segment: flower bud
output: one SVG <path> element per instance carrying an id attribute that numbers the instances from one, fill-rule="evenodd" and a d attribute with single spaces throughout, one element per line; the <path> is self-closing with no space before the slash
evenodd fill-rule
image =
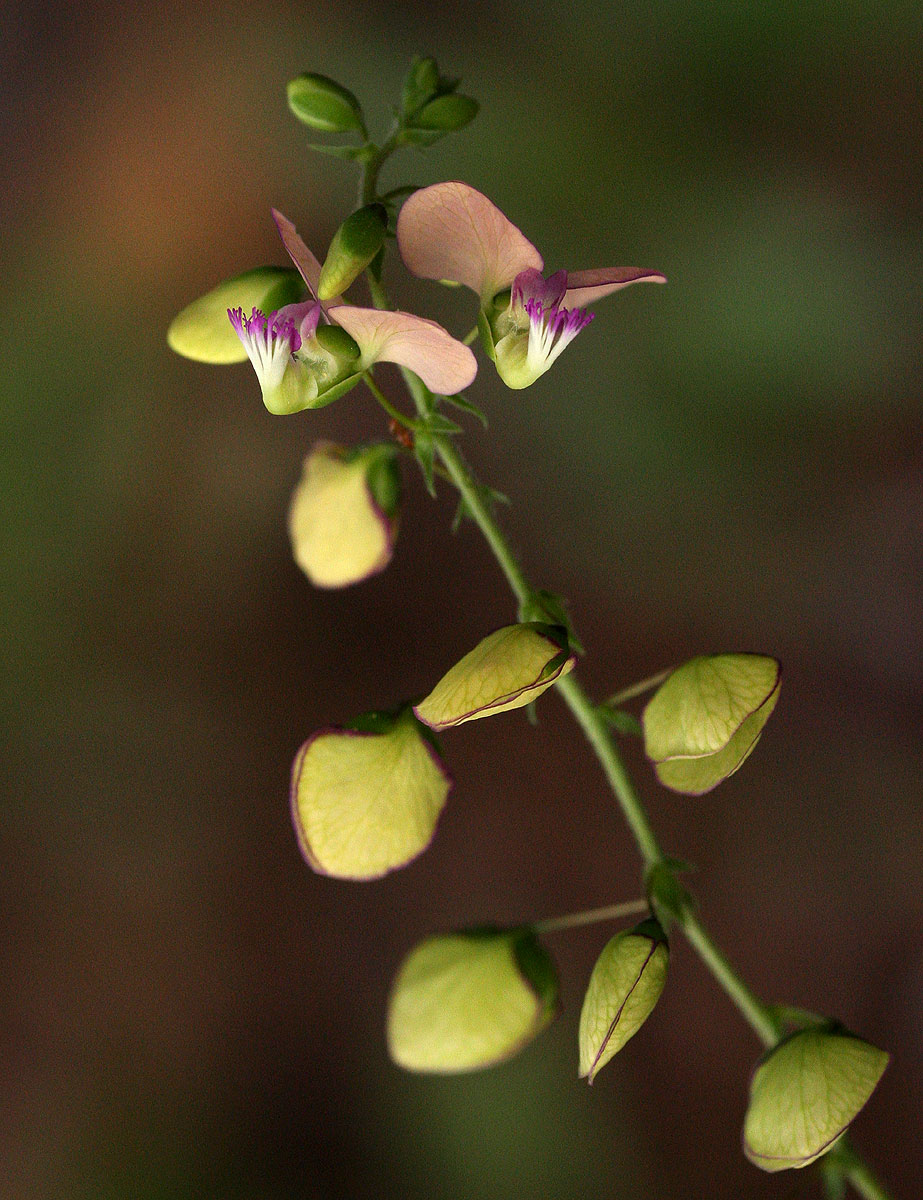
<path id="1" fill-rule="evenodd" d="M 484 639 L 443 677 L 431 692 L 414 710 L 419 719 L 434 729 L 443 729 L 486 716 L 527 705 L 549 688 L 559 677 L 572 669 L 576 658 L 567 645 L 566 631 L 556 626 L 531 622 L 501 628 Z"/>
<path id="2" fill-rule="evenodd" d="M 287 95 L 289 108 L 298 119 L 311 128 L 323 132 L 337 133 L 355 131 L 364 133 L 364 126 L 360 104 L 353 93 L 328 77 L 314 73 L 304 73 L 287 83 Z"/>
<path id="3" fill-rule="evenodd" d="M 594 967 L 582 1007 L 579 1032 L 579 1074 L 592 1084 L 596 1074 L 639 1029 L 652 1011 L 665 985 L 669 955 L 667 939 L 658 921 L 652 917 L 629 931 L 624 931 L 613 937 L 603 950 Z"/>
<path id="4" fill-rule="evenodd" d="M 549 1024 L 557 1012 L 558 986 L 554 964 L 531 930 L 502 930 L 483 929 L 430 937 L 415 948 L 405 959 L 394 982 L 389 1002 L 387 1021 L 388 1048 L 393 1061 L 407 1070 L 430 1073 L 456 1073 L 492 1066 L 513 1056 Z"/>
<path id="5" fill-rule="evenodd" d="M 319 442 L 305 460 L 302 477 L 292 497 L 288 524 L 295 561 L 316 587 L 337 588 L 359 582 L 383 570 L 391 560 L 397 529 L 401 487 L 395 449 L 388 444 L 350 451 L 327 442 Z"/>
<path id="6" fill-rule="evenodd" d="M 337 296 L 346 289 L 374 258 L 383 244 L 387 229 L 387 212 L 383 205 L 375 203 L 363 207 L 352 213 L 339 228 L 334 236 L 321 272 L 317 297 L 322 301 L 327 301 Z"/>
<path id="7" fill-rule="evenodd" d="M 411 117 L 439 92 L 440 78 L 436 60 L 430 57 L 415 57 L 403 84 L 402 97 L 402 110 L 405 117 Z"/>
<path id="8" fill-rule="evenodd" d="M 297 301 L 304 295 L 304 286 L 296 270 L 269 266 L 251 269 L 224 281 L 185 307 L 172 321 L 167 332 L 168 345 L 177 353 L 192 360 L 212 364 L 229 364 L 247 360 L 247 351 L 228 318 L 229 310 L 241 309 L 246 314 L 256 309 L 268 314 Z"/>
<path id="9" fill-rule="evenodd" d="M 871 1096 L 888 1063 L 889 1055 L 832 1023 L 795 1032 L 767 1053 L 758 1065 L 751 1082 L 749 1104 L 743 1128 L 743 1148 L 748 1160 L 767 1172 L 807 1166 L 833 1147 Z"/>
<path id="10" fill-rule="evenodd" d="M 642 716 L 645 751 L 662 783 L 673 790 L 694 795 L 705 793 L 736 771 L 752 752 L 777 701 L 780 687 L 780 665 L 774 658 L 753 654 L 728 654 L 696 657 L 672 672 L 647 705 Z"/>
<path id="11" fill-rule="evenodd" d="M 293 820 L 301 851 L 315 871 L 337 877 L 364 880 L 378 877 L 409 862 L 428 846 L 452 783 L 429 735 L 406 709 L 396 715 L 371 714 L 356 721 L 348 728 L 327 728 L 316 733 L 302 746 L 293 764 L 291 794 Z"/>
<path id="12" fill-rule="evenodd" d="M 448 132 L 460 130 L 473 120 L 479 111 L 479 104 L 472 98 L 462 94 L 453 93 L 440 96 L 426 104 L 413 119 L 413 127 L 422 129 Z"/>

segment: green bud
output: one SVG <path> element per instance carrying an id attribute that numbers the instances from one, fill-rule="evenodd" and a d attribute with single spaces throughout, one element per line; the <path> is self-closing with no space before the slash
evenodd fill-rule
<path id="1" fill-rule="evenodd" d="M 777 701 L 780 687 L 780 665 L 774 658 L 753 654 L 728 654 L 696 657 L 674 671 L 660 687 L 645 708 L 642 721 L 646 752 L 662 784 L 676 791 L 693 795 L 707 792 L 738 769 L 752 752 Z"/>
<path id="2" fill-rule="evenodd" d="M 304 286 L 297 270 L 269 266 L 251 269 L 226 280 L 184 308 L 172 321 L 167 332 L 167 344 L 177 353 L 192 360 L 212 364 L 228 364 L 246 361 L 247 352 L 229 320 L 228 309 L 241 308 L 246 316 L 256 307 L 266 315 L 303 298 Z"/>
<path id="3" fill-rule="evenodd" d="M 318 290 L 318 298 L 323 301 L 330 300 L 346 289 L 374 258 L 383 244 L 387 230 L 387 212 L 383 205 L 375 203 L 363 207 L 352 213 L 339 228 L 334 236 L 321 272 Z"/>
<path id="4" fill-rule="evenodd" d="M 313 869 L 335 877 L 365 880 L 378 877 L 409 862 L 428 846 L 452 783 L 435 749 L 428 731 L 424 731 L 408 709 L 395 716 L 376 714 L 376 724 L 350 729 L 334 728 L 318 731 L 300 750 L 293 765 L 291 799 L 294 824 L 302 852 Z"/>
<path id="5" fill-rule="evenodd" d="M 458 1073 L 492 1066 L 513 1056 L 549 1024 L 557 1012 L 558 984 L 553 964 L 532 931 L 472 930 L 429 938 L 411 951 L 401 966 L 390 994 L 387 1021 L 387 1040 L 391 1059 L 407 1070 L 430 1073 Z"/>
<path id="6" fill-rule="evenodd" d="M 479 111 L 479 105 L 473 98 L 453 92 L 452 94 L 440 96 L 426 104 L 413 120 L 414 127 L 429 130 L 448 132 L 460 130 L 472 121 Z"/>
<path id="7" fill-rule="evenodd" d="M 287 83 L 287 95 L 289 108 L 300 121 L 318 131 L 335 133 L 357 131 L 365 136 L 365 128 L 360 104 L 353 93 L 328 77 L 314 73 L 304 73 Z"/>
<path id="8" fill-rule="evenodd" d="M 402 110 L 405 118 L 411 116 L 438 94 L 440 82 L 440 77 L 435 59 L 415 57 L 404 81 L 402 93 Z"/>
<path id="9" fill-rule="evenodd" d="M 351 364 L 361 356 L 360 348 L 353 338 L 341 326 L 330 324 L 319 324 L 313 339 L 329 354 L 344 366 Z"/>
<path id="10" fill-rule="evenodd" d="M 394 447 L 382 445 L 351 452 L 331 443 L 319 442 L 305 460 L 302 477 L 292 497 L 288 523 L 294 559 L 316 587 L 337 588 L 357 583 L 383 570 L 391 560 L 396 537 L 400 499 L 400 478 Z"/>
<path id="11" fill-rule="evenodd" d="M 748 1160 L 767 1172 L 805 1167 L 832 1148 L 870 1097 L 889 1062 L 889 1055 L 832 1023 L 795 1032 L 766 1054 L 756 1069 L 751 1082 L 749 1104 L 743 1129 L 743 1147 Z"/>
<path id="12" fill-rule="evenodd" d="M 613 937 L 603 950 L 594 967 L 582 1007 L 579 1032 L 579 1074 L 592 1084 L 596 1074 L 639 1029 L 652 1011 L 665 985 L 669 955 L 667 939 L 657 919 L 650 918 L 629 931 L 624 931 Z"/>
<path id="13" fill-rule="evenodd" d="M 431 692 L 414 710 L 421 721 L 435 729 L 444 729 L 472 720 L 528 705 L 552 685 L 559 677 L 572 669 L 575 659 L 567 644 L 566 631 L 556 626 L 532 622 L 501 628 L 482 640 L 475 648 L 448 671 Z"/>

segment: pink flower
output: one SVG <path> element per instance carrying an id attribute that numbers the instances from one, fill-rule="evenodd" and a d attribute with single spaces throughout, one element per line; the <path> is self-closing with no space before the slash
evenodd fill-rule
<path id="1" fill-rule="evenodd" d="M 579 331 L 593 318 L 582 306 L 630 284 L 643 281 L 666 282 L 659 272 L 634 268 L 605 268 L 574 272 L 559 271 L 546 280 L 542 274 L 544 263 L 538 251 L 486 196 L 462 182 L 448 182 L 417 190 L 403 205 L 396 228 L 399 247 L 407 267 L 418 276 L 463 284 L 476 292 L 480 300 L 482 337 L 503 381 L 513 388 L 527 387 L 546 371 Z"/>
<path id="2" fill-rule="evenodd" d="M 288 219 L 274 209 L 273 215 L 286 248 L 313 299 L 288 305 L 267 315 L 255 307 L 247 317 L 240 308 L 228 310 L 228 316 L 258 376 L 265 404 L 271 412 L 285 414 L 326 405 L 347 392 L 376 361 L 390 361 L 414 371 L 433 393 L 453 395 L 471 384 L 478 366 L 470 349 L 450 336 L 438 323 L 403 312 L 361 308 L 345 304 L 339 296 L 322 304 L 316 297 L 321 266 Z"/>

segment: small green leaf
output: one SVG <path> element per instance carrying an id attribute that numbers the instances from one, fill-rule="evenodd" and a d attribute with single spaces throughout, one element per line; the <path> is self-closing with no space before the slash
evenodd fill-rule
<path id="1" fill-rule="evenodd" d="M 293 765 L 291 798 L 294 824 L 302 852 L 314 870 L 336 877 L 361 880 L 376 878 L 409 862 L 428 846 L 452 783 L 430 739 L 406 709 L 382 731 L 370 732 L 334 728 L 318 731 L 300 750 Z M 382 714 L 375 714 L 381 730 Z"/>
<path id="2" fill-rule="evenodd" d="M 354 211 L 341 225 L 334 236 L 321 272 L 317 295 L 321 301 L 326 301 L 341 294 L 377 255 L 383 244 L 387 228 L 387 212 L 383 204 L 373 203 Z"/>
<path id="3" fill-rule="evenodd" d="M 566 645 L 566 632 L 560 628 L 535 622 L 528 622 L 501 628 L 484 639 L 449 671 L 414 711 L 424 723 L 435 729 L 452 727 L 471 720 L 526 706 L 554 683 L 556 679 L 572 670 L 576 658 Z"/>
<path id="4" fill-rule="evenodd" d="M 592 1083 L 597 1073 L 638 1030 L 653 1010 L 666 982 L 669 953 L 666 936 L 656 919 L 650 918 L 631 930 L 619 933 L 606 945 L 594 967 L 581 1011 L 579 1035 L 579 1075 Z"/>
<path id="5" fill-rule="evenodd" d="M 433 435 L 441 434 L 450 435 L 455 435 L 463 432 L 462 427 L 438 411 L 433 411 L 426 419 L 426 425 L 429 431 Z"/>
<path id="6" fill-rule="evenodd" d="M 295 560 L 316 587 L 337 588 L 357 583 L 385 569 L 392 556 L 396 536 L 400 491 L 400 479 L 392 447 L 371 447 L 355 455 L 329 442 L 318 442 L 305 460 L 302 477 L 293 495 L 289 512 L 288 525 Z"/>
<path id="7" fill-rule="evenodd" d="M 307 148 L 314 152 L 350 161 L 362 163 L 369 160 L 374 152 L 373 148 L 369 146 L 333 145 L 322 143 L 309 143 Z"/>
<path id="8" fill-rule="evenodd" d="M 488 420 L 483 411 L 471 402 L 466 399 L 460 392 L 454 395 L 445 397 L 446 401 L 455 407 L 477 418 L 480 422 L 485 430 L 488 429 Z"/>
<path id="9" fill-rule="evenodd" d="M 435 460 L 435 447 L 433 439 L 429 432 L 423 429 L 418 429 L 414 436 L 414 453 L 421 470 L 427 490 L 432 497 L 436 497 L 436 491 L 434 474 Z"/>
<path id="10" fill-rule="evenodd" d="M 288 82 L 287 95 L 289 107 L 293 114 L 306 125 L 321 132 L 345 132 L 356 131 L 364 134 L 365 130 L 360 103 L 352 92 L 328 77 L 314 73 L 305 73 Z"/>
<path id="11" fill-rule="evenodd" d="M 805 1167 L 832 1148 L 870 1097 L 889 1062 L 889 1055 L 830 1022 L 825 1026 L 802 1030 L 783 1040 L 762 1059 L 751 1081 L 749 1104 L 744 1124 L 743 1143 L 746 1158 L 767 1172 Z"/>
<path id="12" fill-rule="evenodd" d="M 654 763 L 658 777 L 668 788 L 688 794 L 703 794 L 736 771 L 752 751 L 778 699 L 781 671 L 776 659 L 754 654 L 728 654 L 694 658 L 670 674 L 644 709 L 642 720 L 646 754 Z"/>
<path id="13" fill-rule="evenodd" d="M 251 269 L 224 281 L 183 309 L 172 321 L 167 332 L 167 343 L 177 353 L 192 360 L 212 364 L 228 364 L 246 361 L 248 354 L 228 318 L 228 310 L 239 308 L 248 316 L 254 307 L 267 314 L 299 300 L 304 296 L 304 285 L 296 270 L 271 266 Z"/>
<path id="14" fill-rule="evenodd" d="M 443 133 L 458 131 L 471 122 L 478 113 L 479 105 L 474 99 L 464 95 L 453 93 L 435 98 L 424 106 L 413 118 L 413 126 L 418 129 L 437 130 Z"/>
<path id="15" fill-rule="evenodd" d="M 404 961 L 394 982 L 388 1008 L 387 1035 L 389 1054 L 397 1064 L 411 1071 L 431 1073 L 458 1073 L 492 1066 L 513 1056 L 548 1025 L 557 1011 L 557 979 L 551 959 L 531 931 L 474 930 L 429 938 L 414 949 Z"/>

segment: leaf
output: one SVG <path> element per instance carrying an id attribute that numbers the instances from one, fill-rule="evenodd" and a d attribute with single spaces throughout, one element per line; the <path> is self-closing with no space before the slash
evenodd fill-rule
<path id="1" fill-rule="evenodd" d="M 429 845 L 452 782 L 427 732 L 422 730 L 408 709 L 394 718 L 375 714 L 378 732 L 333 727 L 317 732 L 302 746 L 293 764 L 291 798 L 294 825 L 302 853 L 313 868 L 323 874 L 359 880 L 373 879 L 408 863 Z"/>
<path id="2" fill-rule="evenodd" d="M 308 143 L 308 149 L 318 153 L 350 161 L 364 162 L 371 158 L 374 150 L 371 146 L 335 145 L 320 143 Z"/>
<path id="3" fill-rule="evenodd" d="M 446 400 L 455 407 L 477 418 L 480 422 L 485 430 L 489 428 L 488 423 L 488 419 L 482 410 L 474 404 L 466 399 L 460 392 L 452 396 L 445 397 Z M 504 497 L 505 502 L 509 503 L 508 499 Z"/>
<path id="4" fill-rule="evenodd" d="M 592 1083 L 597 1073 L 638 1030 L 653 1010 L 666 982 L 669 953 L 666 937 L 656 919 L 650 918 L 631 930 L 619 933 L 606 945 L 594 967 L 581 1011 L 579 1037 L 579 1075 Z"/>
<path id="5" fill-rule="evenodd" d="M 414 710 L 421 721 L 435 729 L 444 729 L 475 719 L 525 706 L 550 687 L 556 679 L 572 669 L 575 659 L 566 644 L 566 634 L 563 629 L 535 622 L 505 626 L 487 637 L 447 672 L 431 692 Z"/>
<path id="6" fill-rule="evenodd" d="M 397 974 L 389 1001 L 387 1021 L 388 1048 L 393 1061 L 408 1070 L 431 1073 L 456 1073 L 492 1066 L 514 1055 L 550 1023 L 557 1009 L 557 979 L 551 959 L 531 931 L 475 930 L 431 937 L 410 952 Z"/>
<path id="7" fill-rule="evenodd" d="M 744 1153 L 751 1162 L 768 1172 L 805 1167 L 832 1148 L 870 1097 L 890 1060 L 888 1054 L 830 1022 L 825 1026 L 804 1029 L 783 1040 L 762 1059 L 752 1078 L 743 1134 Z"/>
<path id="8" fill-rule="evenodd" d="M 435 447 L 432 437 L 427 430 L 418 427 L 415 431 L 413 452 L 421 470 L 427 490 L 433 498 L 437 496 L 434 477 L 435 455 Z"/>

